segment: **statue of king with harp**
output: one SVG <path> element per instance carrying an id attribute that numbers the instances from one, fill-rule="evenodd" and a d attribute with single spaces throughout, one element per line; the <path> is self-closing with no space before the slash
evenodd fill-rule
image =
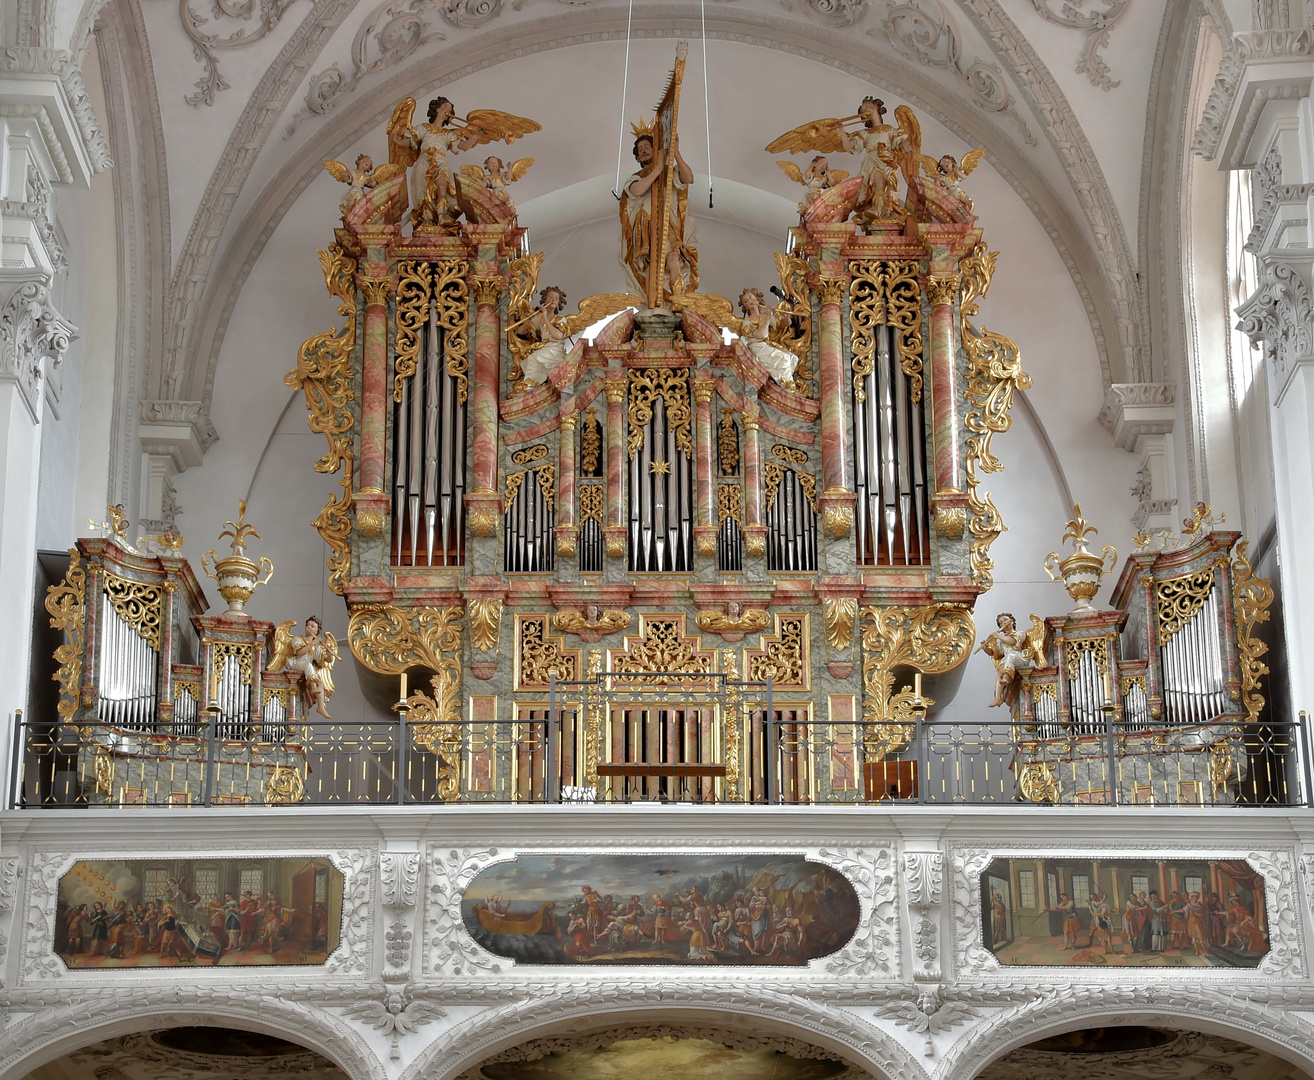
<path id="1" fill-rule="evenodd" d="M 678 134 L 679 99 L 688 45 L 681 41 L 670 80 L 651 122 L 643 121 L 631 126 L 636 137 L 632 150 L 640 168 L 625 181 L 620 194 L 620 257 L 630 291 L 644 297 L 650 309 L 660 307 L 673 295 L 695 291 L 699 282 L 696 230 L 686 204 L 693 173 L 680 154 Z"/>

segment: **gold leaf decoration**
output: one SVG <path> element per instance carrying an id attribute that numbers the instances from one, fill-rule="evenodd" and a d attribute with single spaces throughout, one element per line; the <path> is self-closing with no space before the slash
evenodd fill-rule
<path id="1" fill-rule="evenodd" d="M 66 634 L 66 641 L 55 649 L 54 658 L 60 666 L 52 677 L 59 684 L 60 701 L 57 707 L 58 715 L 66 721 L 72 719 L 77 710 L 85 647 L 85 606 L 86 572 L 76 548 L 69 548 L 70 563 L 62 581 L 48 588 L 44 605 L 50 617 L 50 627 Z"/>
<path id="2" fill-rule="evenodd" d="M 915 261 L 854 260 L 848 264 L 852 278 L 849 288 L 851 345 L 852 350 L 855 400 L 865 401 L 864 379 L 874 371 L 877 326 L 890 325 L 895 329 L 895 347 L 900 359 L 900 367 L 908 378 L 912 401 L 920 401 L 923 387 L 922 364 L 923 351 L 921 289 L 919 281 L 920 264 Z"/>
<path id="3" fill-rule="evenodd" d="M 794 465 L 805 466 L 808 460 L 807 451 L 782 444 L 775 444 L 772 448 L 772 455 L 780 460 Z"/>
<path id="4" fill-rule="evenodd" d="M 275 764 L 264 786 L 264 802 L 269 805 L 289 805 L 302 802 L 305 795 L 305 778 L 301 770 L 294 766 Z"/>
<path id="5" fill-rule="evenodd" d="M 605 502 L 605 492 L 603 486 L 599 484 L 585 484 L 578 489 L 580 523 L 591 520 L 596 521 L 600 527 L 604 524 Z"/>
<path id="6" fill-rule="evenodd" d="M 398 263 L 398 283 L 395 302 L 395 316 L 396 330 L 394 348 L 395 356 L 393 401 L 401 403 L 405 380 L 416 373 L 419 352 L 423 338 L 423 330 L 428 320 L 432 296 L 433 272 L 430 264 L 422 261 L 405 260 Z"/>
<path id="7" fill-rule="evenodd" d="M 158 652 L 161 641 L 161 624 L 163 605 L 163 589 L 159 586 L 130 580 L 102 571 L 103 591 L 116 613 L 134 632 Z"/>
<path id="8" fill-rule="evenodd" d="M 576 634 L 597 632 L 600 636 L 611 634 L 628 629 L 632 620 L 630 613 L 620 610 L 608 610 L 600 612 L 596 620 L 590 621 L 586 618 L 585 614 L 575 610 L 558 611 L 553 617 L 552 624 L 555 629 L 568 633 Z"/>
<path id="9" fill-rule="evenodd" d="M 513 452 L 511 456 L 513 464 L 524 465 L 546 458 L 548 454 L 548 446 L 540 444 Z"/>
<path id="10" fill-rule="evenodd" d="M 774 256 L 778 272 L 788 314 L 799 316 L 797 324 L 793 318 L 778 318 L 770 330 L 770 342 L 778 347 L 795 354 L 800 360 L 793 376 L 796 387 L 806 394 L 813 375 L 810 365 L 812 334 L 811 302 L 807 279 L 810 267 L 807 260 L 799 254 L 775 252 Z"/>
<path id="11" fill-rule="evenodd" d="M 629 374 L 629 394 L 628 409 L 629 429 L 627 447 L 629 454 L 633 455 L 643 443 L 643 427 L 652 420 L 654 401 L 660 397 L 664 403 L 668 429 L 675 433 L 676 447 L 692 457 L 693 453 L 691 426 L 692 417 L 687 372 L 682 369 L 656 368 L 652 369 L 630 369 Z"/>
<path id="12" fill-rule="evenodd" d="M 517 690 L 549 686 L 551 677 L 554 672 L 558 682 L 575 682 L 578 678 L 579 651 L 562 649 L 562 639 L 552 637 L 548 632 L 547 616 L 521 616 L 517 624 L 518 654 Z"/>
<path id="13" fill-rule="evenodd" d="M 349 621 L 347 636 L 353 654 L 370 670 L 380 674 L 397 675 L 413 667 L 425 667 L 439 674 L 454 662 L 459 683 L 462 627 L 465 612 L 461 606 L 404 608 L 391 605 L 367 604 L 354 608 Z"/>
<path id="14" fill-rule="evenodd" d="M 814 512 L 818 510 L 815 476 L 774 462 L 769 461 L 763 464 L 763 478 L 764 512 L 770 511 L 774 504 L 780 484 L 786 472 L 793 472 L 797 478 L 798 482 Z"/>
<path id="15" fill-rule="evenodd" d="M 540 342 L 531 320 L 535 305 L 534 296 L 545 252 L 532 252 L 511 260 L 508 266 L 508 291 L 506 336 L 512 361 L 507 380 L 514 386 L 523 376 L 522 364 L 524 359 Z"/>
<path id="16" fill-rule="evenodd" d="M 704 674 L 713 672 L 714 653 L 701 651 L 699 638 L 684 636 L 684 615 L 646 617 L 642 619 L 641 631 L 639 637 L 627 638 L 624 651 L 613 651 L 611 659 L 611 671 L 618 673 L 683 673 Z"/>
<path id="17" fill-rule="evenodd" d="M 1155 585 L 1156 612 L 1161 645 L 1166 645 L 1178 631 L 1184 627 L 1205 604 L 1214 585 L 1214 570 L 1211 565 L 1197 572 L 1179 577 L 1157 581 Z"/>
<path id="18" fill-rule="evenodd" d="M 854 597 L 823 597 L 822 602 L 823 618 L 828 648 L 838 651 L 845 651 L 851 646 L 858 615 L 858 600 Z"/>
<path id="19" fill-rule="evenodd" d="M 435 694 L 431 697 L 418 689 L 406 699 L 408 730 L 412 743 L 417 747 L 434 754 L 438 759 L 436 793 L 442 802 L 457 801 L 461 788 L 462 741 L 459 692 L 460 668 L 459 661 L 430 680 Z"/>
<path id="20" fill-rule="evenodd" d="M 472 645 L 476 649 L 484 652 L 495 650 L 497 646 L 504 604 L 502 598 L 467 599 Z"/>
<path id="21" fill-rule="evenodd" d="M 738 476 L 740 461 L 739 440 L 733 419 L 734 409 L 722 407 L 722 418 L 718 432 L 718 443 L 720 476 Z"/>
<path id="22" fill-rule="evenodd" d="M 1039 803 L 1057 803 L 1060 798 L 1060 785 L 1050 762 L 1041 761 L 1022 764 L 1018 776 L 1019 789 L 1023 797 L 1029 801 Z"/>
<path id="23" fill-rule="evenodd" d="M 728 519 L 734 520 L 742 524 L 743 518 L 743 511 L 742 490 L 738 484 L 718 484 L 718 524 Z"/>
<path id="24" fill-rule="evenodd" d="M 748 650 L 747 655 L 747 676 L 749 681 L 765 681 L 769 676 L 775 687 L 808 689 L 810 668 L 806 635 L 806 616 L 786 616 L 776 615 L 776 635 L 762 635 L 762 650 Z"/>
<path id="25" fill-rule="evenodd" d="M 695 614 L 695 623 L 701 631 L 721 635 L 729 634 L 738 635 L 731 640 L 738 640 L 738 636 L 759 631 L 764 629 L 770 624 L 770 615 L 763 609 L 745 608 L 736 618 L 717 610 L 701 610 Z"/>
<path id="26" fill-rule="evenodd" d="M 1236 558 L 1232 565 L 1234 617 L 1242 681 L 1242 702 L 1246 708 L 1249 723 L 1255 723 L 1264 707 L 1265 699 L 1258 689 L 1261 677 L 1270 671 L 1260 658 L 1268 651 L 1268 645 L 1254 635 L 1254 627 L 1259 623 L 1269 621 L 1274 594 L 1269 579 L 1256 577 L 1246 556 L 1248 542 L 1240 542 L 1236 549 Z"/>
<path id="27" fill-rule="evenodd" d="M 598 474 L 601 457 L 601 430 L 595 407 L 588 407 L 585 411 L 581 432 L 581 471 L 583 475 L 592 476 Z"/>
<path id="28" fill-rule="evenodd" d="M 468 387 L 468 293 L 467 276 L 470 268 L 467 262 L 460 260 L 449 260 L 434 265 L 433 297 L 438 309 L 438 325 L 443 334 L 443 351 L 447 374 L 455 380 L 457 385 L 457 400 L 463 403 L 467 401 Z"/>

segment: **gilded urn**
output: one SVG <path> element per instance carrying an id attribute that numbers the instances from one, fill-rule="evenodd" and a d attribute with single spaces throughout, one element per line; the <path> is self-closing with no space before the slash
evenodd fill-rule
<path id="1" fill-rule="evenodd" d="M 1073 553 L 1060 560 L 1056 551 L 1048 554 L 1043 565 L 1053 580 L 1062 580 L 1068 593 L 1075 602 L 1074 612 L 1093 610 L 1091 602 L 1098 593 L 1103 576 L 1111 570 L 1116 562 L 1118 552 L 1110 545 L 1105 545 L 1098 555 L 1088 549 L 1086 537 L 1099 530 L 1084 520 L 1078 503 L 1074 508 L 1074 518 L 1068 521 L 1063 541 L 1072 540 L 1074 549 Z"/>
<path id="2" fill-rule="evenodd" d="M 246 539 L 250 536 L 261 538 L 255 528 L 245 523 L 245 501 L 239 501 L 239 516 L 236 522 L 230 521 L 224 523 L 229 527 L 218 535 L 231 538 L 231 554 L 220 559 L 213 550 L 206 551 L 202 558 L 202 565 L 207 575 L 216 581 L 221 595 L 228 605 L 225 615 L 249 617 L 244 608 L 258 586 L 268 583 L 274 571 L 273 562 L 263 555 L 258 564 L 245 556 Z"/>

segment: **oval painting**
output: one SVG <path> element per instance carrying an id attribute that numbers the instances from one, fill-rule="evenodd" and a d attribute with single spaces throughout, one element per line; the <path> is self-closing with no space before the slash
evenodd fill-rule
<path id="1" fill-rule="evenodd" d="M 497 955 L 528 964 L 802 965 L 841 949 L 859 925 L 860 903 L 851 883 L 838 871 L 795 854 L 742 855 L 720 854 L 581 854 L 527 855 L 486 868 L 471 881 L 463 896 L 462 910 L 467 929 L 479 945 Z"/>

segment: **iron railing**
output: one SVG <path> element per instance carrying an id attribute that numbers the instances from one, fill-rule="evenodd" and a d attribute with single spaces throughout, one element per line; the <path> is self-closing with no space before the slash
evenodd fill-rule
<path id="1" fill-rule="evenodd" d="M 700 685 L 639 686 L 646 680 L 600 678 L 597 682 L 555 685 L 544 708 L 525 708 L 514 718 L 433 724 L 405 716 L 357 722 L 319 719 L 247 732 L 224 730 L 216 717 L 188 731 L 18 719 L 11 776 L 11 807 L 21 809 L 156 806 L 261 806 L 436 805 L 660 802 L 686 804 L 906 806 L 1059 805 L 1160 805 L 1282 807 L 1310 805 L 1309 744 L 1304 713 L 1295 724 L 1198 724 L 1153 729 L 1110 722 L 1101 734 L 1056 731 L 1013 722 L 919 719 L 904 725 L 816 719 L 805 707 L 774 701 L 770 686 L 708 678 Z"/>

